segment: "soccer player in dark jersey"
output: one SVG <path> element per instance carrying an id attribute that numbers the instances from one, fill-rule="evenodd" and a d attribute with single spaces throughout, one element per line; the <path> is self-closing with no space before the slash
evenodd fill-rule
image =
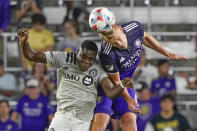
<path id="1" fill-rule="evenodd" d="M 102 65 L 104 69 L 108 74 L 109 78 L 112 80 L 115 85 L 119 84 L 121 80 L 128 77 L 131 78 L 136 68 L 140 61 L 140 51 L 142 47 L 142 44 L 164 55 L 170 59 L 187 59 L 187 57 L 177 54 L 170 52 L 164 48 L 162 46 L 158 41 L 149 34 L 145 32 L 143 26 L 137 21 L 131 21 L 126 23 L 125 23 L 120 26 L 116 25 L 112 25 L 112 28 L 99 34 L 104 41 L 103 41 L 101 45 L 101 49 L 99 53 L 100 60 Z M 126 101 L 121 97 L 119 97 L 112 101 L 113 100 L 108 99 L 102 89 L 100 88 L 98 95 L 101 100 L 97 104 L 95 111 L 94 119 L 92 125 L 92 130 L 95 131 L 95 130 L 104 131 L 109 121 L 111 114 L 111 109 L 114 111 L 112 116 L 120 120 L 120 124 L 124 131 L 137 131 L 136 121 L 136 117 L 135 113 L 140 113 L 134 106 L 128 105 Z M 122 96 L 126 96 L 130 95 L 133 99 L 133 103 L 135 103 L 135 89 L 124 90 Z M 101 12 L 102 8 L 92 11 L 97 11 L 97 13 Z M 97 20 L 101 20 L 100 16 Z"/>

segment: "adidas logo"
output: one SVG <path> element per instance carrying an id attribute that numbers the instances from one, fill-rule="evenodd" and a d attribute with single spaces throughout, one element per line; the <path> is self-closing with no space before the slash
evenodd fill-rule
<path id="1" fill-rule="evenodd" d="M 122 62 L 126 59 L 124 57 L 121 57 L 120 62 Z"/>

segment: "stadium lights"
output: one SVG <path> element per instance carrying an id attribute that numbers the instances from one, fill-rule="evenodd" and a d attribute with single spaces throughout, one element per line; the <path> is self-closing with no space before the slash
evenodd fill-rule
<path id="1" fill-rule="evenodd" d="M 87 5 L 90 6 L 93 4 L 93 0 L 87 0 Z"/>
<path id="2" fill-rule="evenodd" d="M 147 5 L 151 4 L 150 3 L 150 0 L 144 0 L 144 4 Z"/>
<path id="3" fill-rule="evenodd" d="M 179 0 L 174 0 L 174 5 L 179 5 Z"/>

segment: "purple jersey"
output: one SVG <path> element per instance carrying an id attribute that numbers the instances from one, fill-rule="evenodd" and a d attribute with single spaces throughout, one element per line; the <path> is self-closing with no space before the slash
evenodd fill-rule
<path id="1" fill-rule="evenodd" d="M 142 41 L 144 34 L 144 30 L 142 26 L 139 22 L 135 21 L 131 21 L 122 25 L 123 30 L 126 35 L 127 39 L 128 45 L 127 49 L 123 50 L 120 49 L 112 46 L 104 42 L 102 43 L 100 52 L 99 53 L 100 60 L 102 65 L 104 69 L 107 73 L 115 73 L 119 72 L 120 74 L 120 79 L 122 80 L 125 78 L 129 77 L 131 78 L 136 68 L 140 61 L 140 51 L 142 47 Z M 130 112 L 131 112 L 128 107 L 128 105 L 125 100 L 121 97 L 120 96 L 114 100 L 109 99 L 106 95 L 101 87 L 99 87 L 98 90 L 98 95 L 97 104 L 95 109 L 95 113 L 104 113 L 110 115 L 112 111 L 112 117 L 115 118 L 120 119 L 125 113 Z M 133 99 L 136 99 L 135 94 L 135 89 L 128 89 L 128 92 Z"/>
<path id="2" fill-rule="evenodd" d="M 114 73 L 119 72 L 120 74 L 120 79 L 125 79 L 123 78 L 129 77 L 131 78 L 136 68 L 140 61 L 140 51 L 142 47 L 142 40 L 144 35 L 144 31 L 143 27 L 139 22 L 135 21 L 132 21 L 122 25 L 123 30 L 126 35 L 128 43 L 128 45 L 127 49 L 123 50 L 119 49 L 120 48 L 113 47 L 105 42 L 102 43 L 100 52 L 99 53 L 100 60 L 103 67 L 106 72 L 110 73 Z"/>
<path id="3" fill-rule="evenodd" d="M 137 121 L 137 123 L 138 131 L 144 131 L 145 127 L 147 123 L 148 122 L 156 115 L 159 113 L 160 113 L 161 109 L 160 104 L 160 98 L 158 97 L 153 97 L 151 98 L 147 101 L 142 101 L 138 99 L 138 104 L 139 102 L 140 108 L 142 113 L 140 114 L 138 114 Z"/>
<path id="4" fill-rule="evenodd" d="M 30 99 L 29 96 L 26 95 L 20 98 L 17 105 L 16 110 L 16 112 L 20 113 L 22 116 L 22 127 L 21 131 L 44 131 L 44 128 L 47 126 L 48 122 L 48 115 L 50 114 L 49 105 L 49 101 L 48 97 L 46 97 L 41 94 L 40 94 L 39 98 L 35 100 Z"/>
<path id="5" fill-rule="evenodd" d="M 157 79 L 153 80 L 151 85 L 151 89 L 150 89 L 152 93 L 156 92 L 156 95 L 161 97 L 162 96 L 166 94 L 168 94 L 172 91 L 176 90 L 176 84 L 175 79 L 167 76 L 163 77 L 158 77 Z"/>
<path id="6" fill-rule="evenodd" d="M 19 131 L 19 129 L 17 123 L 16 123 L 11 120 L 10 121 L 10 117 L 7 121 L 3 122 L 0 120 L 0 131 Z"/>

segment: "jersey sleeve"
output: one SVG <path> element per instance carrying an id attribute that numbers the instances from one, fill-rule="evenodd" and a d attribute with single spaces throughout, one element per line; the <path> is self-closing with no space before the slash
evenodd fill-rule
<path id="1" fill-rule="evenodd" d="M 140 22 L 136 21 L 134 21 L 138 24 L 138 28 L 140 35 L 140 37 L 143 38 L 144 36 L 144 28 L 142 24 Z"/>
<path id="2" fill-rule="evenodd" d="M 98 79 L 99 81 L 100 84 L 102 80 L 106 77 L 108 77 L 106 73 L 100 65 L 100 71 L 99 69 L 100 74 Z"/>
<path id="3" fill-rule="evenodd" d="M 119 72 L 115 59 L 115 56 L 112 54 L 107 55 L 101 52 L 99 54 L 99 58 L 102 66 L 105 72 L 110 73 L 108 74 L 112 73 L 116 73 Z"/>
<path id="4" fill-rule="evenodd" d="M 144 36 L 144 28 L 142 24 L 140 22 L 136 21 L 131 21 L 129 22 L 122 25 L 122 26 L 125 31 L 128 35 L 132 37 L 134 32 L 136 34 L 137 32 L 138 36 L 138 37 L 143 38 Z"/>
<path id="5" fill-rule="evenodd" d="M 61 67 L 62 64 L 66 64 L 64 62 L 66 59 L 67 53 L 66 52 L 62 52 L 50 51 L 46 51 L 48 52 L 44 52 L 46 56 L 47 62 L 47 64 L 51 64 L 53 66 L 58 68 Z"/>

